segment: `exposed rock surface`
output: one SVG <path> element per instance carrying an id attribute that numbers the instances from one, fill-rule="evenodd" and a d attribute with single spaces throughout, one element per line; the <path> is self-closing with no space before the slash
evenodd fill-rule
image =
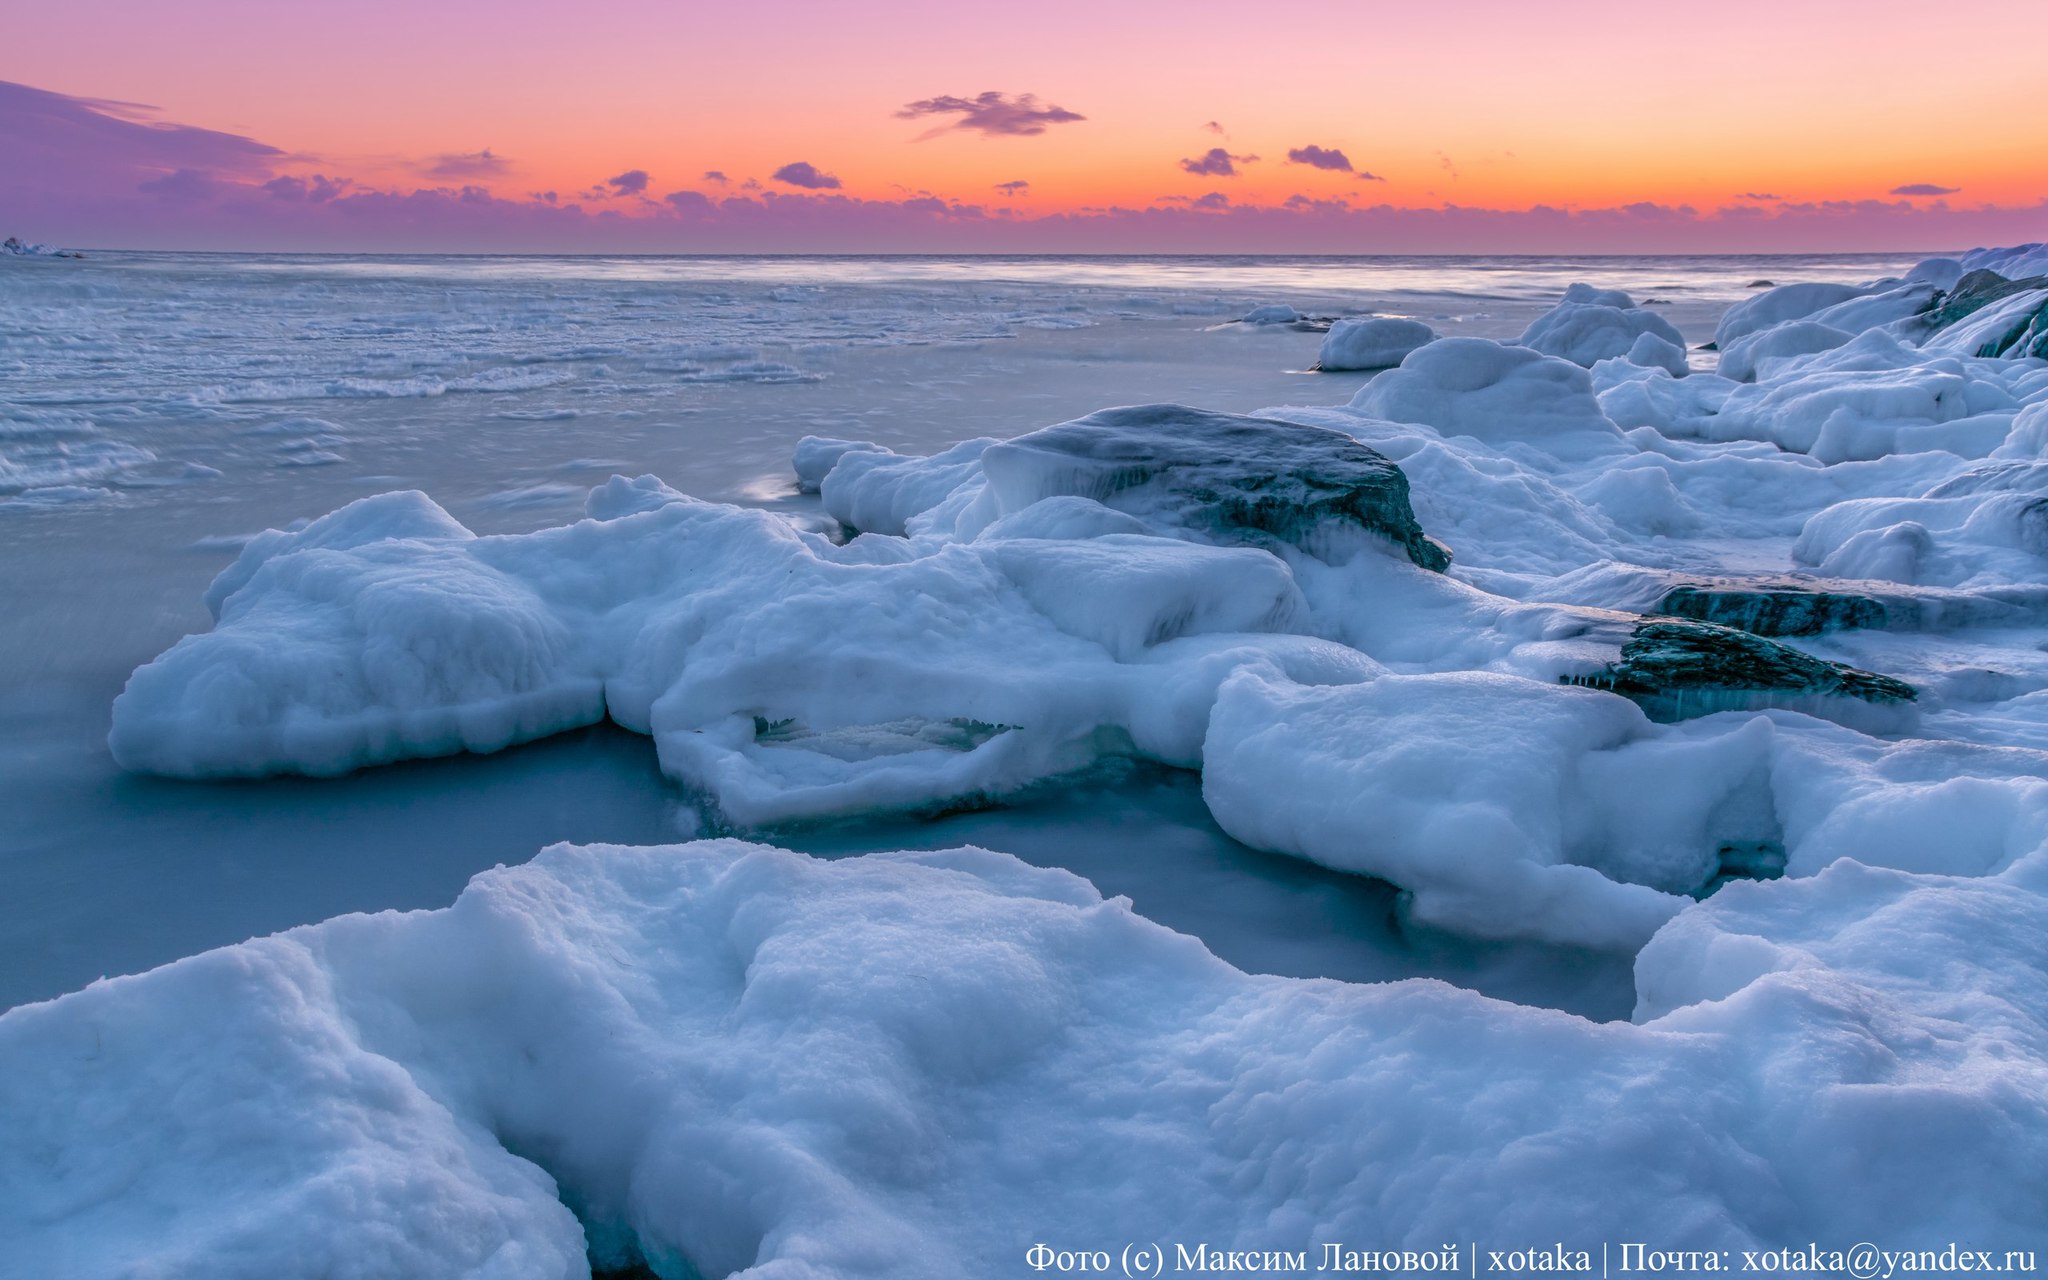
<path id="1" fill-rule="evenodd" d="M 1268 537 L 1306 549 L 1333 524 L 1355 526 L 1395 541 L 1418 566 L 1439 571 L 1449 567 L 1449 551 L 1424 533 L 1411 509 L 1408 480 L 1392 460 L 1346 435 L 1315 427 L 1164 404 L 1109 409 L 988 447 L 980 460 L 989 482 L 1006 510 L 1064 494 L 1088 498 L 1115 509 L 1164 518 L 1229 542 L 1258 542 Z"/>
<path id="2" fill-rule="evenodd" d="M 1903 681 L 1815 657 L 1782 643 L 1737 629 L 1688 619 L 1657 617 L 1639 623 L 1623 647 L 1620 659 L 1600 674 L 1571 681 L 1612 690 L 1640 703 L 1656 718 L 1680 718 L 1688 695 L 1702 695 L 1695 700 L 1702 709 L 1710 709 L 1718 695 L 1750 695 L 1847 697 L 1882 705 L 1914 702 L 1917 691 Z"/>

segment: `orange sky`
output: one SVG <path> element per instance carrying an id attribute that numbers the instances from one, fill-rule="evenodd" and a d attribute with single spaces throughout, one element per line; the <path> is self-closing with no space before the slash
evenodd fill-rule
<path id="1" fill-rule="evenodd" d="M 816 4 L 790 0 L 719 6 L 648 0 L 580 8 L 519 0 L 305 6 L 238 0 L 145 5 L 129 0 L 80 0 L 7 23 L 0 78 L 75 95 L 149 102 L 167 119 L 247 135 L 294 153 L 281 171 L 341 173 L 394 186 L 419 185 L 433 157 L 491 150 L 503 172 L 469 178 L 505 196 L 552 190 L 565 198 L 624 170 L 647 170 L 650 196 L 706 185 L 704 170 L 760 179 L 796 159 L 838 176 L 847 195 L 896 200 L 909 191 L 1001 205 L 995 183 L 1029 180 L 1019 211 L 1043 212 L 1225 191 L 1236 203 L 1275 203 L 1294 193 L 1404 206 L 1605 206 L 1643 200 L 1713 209 L 1754 191 L 1794 201 L 1877 198 L 1906 183 L 1956 188 L 1952 203 L 2021 204 L 2048 197 L 2048 164 L 2028 122 L 2038 110 L 2037 0 L 1985 0 L 1967 11 L 1977 38 L 1955 36 L 1926 3 L 1722 3 L 1658 6 L 1597 0 L 1449 4 L 1128 2 Z M 1087 117 L 1026 138 L 962 132 L 914 142 L 932 123 L 893 117 L 909 100 L 984 92 L 1027 93 Z M 1213 146 L 1262 158 L 1233 179 L 1189 176 L 1176 164 Z M 1289 147 L 1337 147 L 1383 183 L 1284 162 Z"/>

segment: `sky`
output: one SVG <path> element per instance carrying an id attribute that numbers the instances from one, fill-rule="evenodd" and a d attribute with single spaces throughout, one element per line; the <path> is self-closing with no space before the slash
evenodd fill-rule
<path id="1" fill-rule="evenodd" d="M 1967 30 L 1918 0 L 1735 0 L 1662 8 L 1628 0 L 1441 0 L 1431 5 L 1297 0 L 1284 8 L 1193 0 L 872 0 L 868 2 L 627 0 L 571 6 L 534 0 L 358 0 L 346 6 L 250 0 L 70 0 L 62 10 L 0 0 L 0 233 L 79 247 L 584 252 L 1659 252 L 1929 250 L 2048 237 L 2048 161 L 2026 124 L 2038 109 L 2037 0 L 1977 0 Z"/>

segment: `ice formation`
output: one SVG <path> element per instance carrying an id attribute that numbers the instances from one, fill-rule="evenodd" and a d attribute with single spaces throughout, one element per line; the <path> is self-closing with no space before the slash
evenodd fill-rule
<path id="1" fill-rule="evenodd" d="M 2048 250 L 2033 246 L 1933 260 L 1892 281 L 1771 287 L 1729 308 L 1715 335 L 1721 370 L 1689 372 L 1678 333 L 1625 295 L 1578 286 L 1513 344 L 1456 336 L 1419 344 L 1342 404 L 1241 415 L 1148 404 L 917 457 L 867 440 L 806 439 L 794 470 L 837 530 L 684 496 L 651 475 L 599 485 L 576 524 L 480 538 L 421 493 L 389 493 L 251 540 L 206 595 L 217 622 L 137 671 L 115 706 L 111 747 L 127 767 L 188 777 L 337 772 L 413 756 L 495 748 L 606 717 L 651 736 L 663 769 L 729 828 L 987 803 L 1120 755 L 1196 770 L 1216 822 L 1246 844 L 1399 885 L 1410 926 L 1637 953 L 1635 1023 L 1605 1027 L 1421 982 L 1368 987 L 1245 976 L 1074 878 L 975 850 L 830 862 L 724 840 L 662 849 L 554 848 L 528 866 L 485 874 L 447 911 L 338 919 L 0 1016 L 0 1126 L 0 1235 L 34 1273 L 117 1273 L 145 1247 L 167 1272 L 560 1275 L 642 1259 L 660 1274 L 907 1275 L 1008 1267 L 1058 1223 L 1078 1247 L 1141 1237 L 1299 1250 L 1341 1238 L 1420 1248 L 1485 1234 L 1516 1245 L 1652 1238 L 1706 1250 L 1868 1239 L 1888 1245 L 2048 1245 L 2048 666 L 2047 363 L 2038 351 Z"/>
<path id="2" fill-rule="evenodd" d="M 24 241 L 17 237 L 10 236 L 0 242 L 0 254 L 24 257 L 45 257 L 75 259 L 86 256 L 75 250 L 62 249 L 39 243 Z"/>
<path id="3" fill-rule="evenodd" d="M 345 918 L 211 953 L 0 1017 L 0 1241 L 25 1275 L 468 1276 L 552 1280 L 644 1259 L 660 1275 L 927 1276 L 1020 1272 L 1032 1244 L 1112 1249 L 1127 1237 L 1319 1255 L 1324 1241 L 1422 1250 L 1479 1237 L 1493 1248 L 1586 1247 L 1663 1231 L 1676 1247 L 1735 1250 L 1869 1239 L 1894 1247 L 2038 1247 L 2048 1047 L 2042 854 L 1970 881 L 1841 863 L 1807 879 L 1735 886 L 1678 914 L 1640 955 L 1638 1025 L 1601 1026 L 1424 982 L 1363 986 L 1246 976 L 1069 875 L 975 850 L 830 861 L 720 841 L 669 848 L 553 848 L 527 866 L 483 874 L 451 909 Z"/>
<path id="4" fill-rule="evenodd" d="M 1626 293 L 1574 283 L 1555 307 L 1533 322 L 1518 339 L 1521 346 L 1589 368 L 1605 359 L 1618 358 L 1647 367 L 1661 368 L 1675 376 L 1683 376 L 1688 369 L 1683 336 L 1661 316 L 1636 304 Z"/>
<path id="5" fill-rule="evenodd" d="M 648 476 L 593 491 L 585 522 L 526 535 L 476 538 L 421 494 L 389 494 L 252 542 L 207 594 L 219 623 L 138 671 L 115 707 L 112 749 L 128 767 L 189 776 L 332 773 L 411 756 L 500 747 L 606 717 L 653 736 L 664 770 L 739 829 L 858 813 L 985 803 L 1112 755 L 1205 769 L 1223 824 L 1252 843 L 1378 874 L 1413 892 L 1417 912 L 1475 933 L 1618 945 L 1640 943 L 1671 903 L 1716 881 L 1723 844 L 1798 842 L 1763 818 L 1784 802 L 1773 786 L 1748 786 L 1737 831 L 1646 835 L 1619 821 L 1564 837 L 1535 805 L 1510 804 L 1498 832 L 1453 840 L 1578 883 L 1608 883 L 1636 909 L 1536 911 L 1503 875 L 1473 875 L 1456 909 L 1431 906 L 1446 853 L 1399 856 L 1383 819 L 1348 808 L 1318 817 L 1318 795 L 1359 793 L 1331 782 L 1281 806 L 1276 779 L 1307 767 L 1273 745 L 1281 773 L 1266 781 L 1224 724 L 1252 735 L 1236 688 L 1359 685 L 1354 694 L 1312 694 L 1408 744 L 1464 686 L 1428 684 L 1396 715 L 1398 681 L 1485 671 L 1501 718 L 1604 724 L 1582 742 L 1673 753 L 1697 731 L 1737 755 L 1745 779 L 1770 774 L 1768 742 L 1852 731 L 1897 736 L 1950 709 L 1911 651 L 1829 654 L 1829 635 L 1904 627 L 1912 617 L 2014 621 L 2040 606 L 2014 594 L 2048 555 L 2033 469 L 1980 456 L 2027 454 L 2048 410 L 2048 374 L 2033 360 L 1922 354 L 1910 341 L 1946 331 L 1923 316 L 1948 294 L 1920 279 L 1861 287 L 1775 288 L 1739 304 L 1721 330 L 1753 345 L 1818 313 L 1867 327 L 1836 348 L 1760 360 L 1755 383 L 1604 357 L 1590 370 L 1529 345 L 1450 337 L 1420 346 L 1339 410 L 1284 410 L 1249 418 L 1162 404 L 1105 411 L 1007 441 L 972 440 L 931 456 L 902 455 L 871 442 L 810 438 L 796 450 L 795 472 L 849 536 L 838 542 L 766 514 L 687 499 Z M 1676 568 L 1697 556 L 1666 549 L 1707 532 L 1768 543 L 1829 579 L 1890 579 L 1895 587 L 1813 592 L 1808 611 L 1725 574 L 1687 592 L 1634 585 L 1627 563 Z M 1576 814 L 1597 812 L 1531 761 L 1597 749 L 1557 741 L 1486 764 L 1476 743 L 1463 771 L 1503 795 L 1532 786 Z M 1627 297 L 1576 286 L 1527 336 L 1601 330 Z M 1651 789 L 1673 809 L 1734 804 L 1701 769 L 1681 769 Z M 1460 771 L 1448 769 L 1424 808 L 1451 824 Z M 1917 431 L 1949 401 L 1969 431 Z M 1769 733 L 1717 728 L 1746 713 Z M 1380 855 L 1327 852 L 1377 840 Z M 1785 637 L 1820 637 L 1815 655 Z"/>
<path id="6" fill-rule="evenodd" d="M 1367 371 L 1394 367 L 1413 351 L 1435 340 L 1439 335 L 1429 326 L 1419 321 L 1386 317 L 1365 317 L 1339 320 L 1332 325 L 1320 349 L 1316 367 L 1325 371 Z"/>

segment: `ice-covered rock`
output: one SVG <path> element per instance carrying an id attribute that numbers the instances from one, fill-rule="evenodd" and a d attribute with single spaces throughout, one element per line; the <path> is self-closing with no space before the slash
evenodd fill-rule
<path id="1" fill-rule="evenodd" d="M 1641 366 L 1663 368 L 1677 377 L 1688 371 L 1683 335 L 1656 312 L 1636 306 L 1625 292 L 1598 289 L 1582 283 L 1570 286 L 1558 304 L 1530 324 L 1518 339 L 1520 345 L 1589 368 L 1603 360 L 1621 357 Z"/>
<path id="2" fill-rule="evenodd" d="M 997 512 L 1010 515 L 1054 496 L 1082 497 L 1167 525 L 1226 542 L 1287 543 L 1314 552 L 1354 529 L 1387 538 L 1422 568 L 1442 570 L 1450 560 L 1444 548 L 1425 534 L 1411 509 L 1408 481 L 1396 464 L 1347 435 L 1312 427 L 1165 404 L 1106 410 L 990 446 L 980 459 Z"/>
<path id="3" fill-rule="evenodd" d="M 1739 382 L 1756 382 L 1761 372 L 1769 371 L 1765 361 L 1780 361 L 1835 349 L 1851 341 L 1855 335 L 1844 330 L 1812 320 L 1794 320 L 1760 330 L 1733 341 L 1721 351 L 1717 370 L 1721 375 Z"/>
<path id="4" fill-rule="evenodd" d="M 1637 625 L 1622 649 L 1620 659 L 1603 672 L 1577 681 L 1617 692 L 1640 704 L 1655 720 L 1674 720 L 1740 706 L 1809 705 L 1815 699 L 1852 698 L 1875 704 L 1910 704 L 1917 696 L 1913 688 L 1902 681 L 1818 658 L 1756 633 L 1691 619 L 1650 618 Z"/>
<path id="5" fill-rule="evenodd" d="M 1788 580 L 1773 582 L 1686 583 L 1671 588 L 1657 603 L 1655 613 L 1710 623 L 1768 637 L 1816 635 L 1835 630 L 1885 627 L 1890 619 L 1885 603 L 1868 595 L 1820 588 Z"/>
<path id="6" fill-rule="evenodd" d="M 1804 319 L 1822 310 L 1877 292 L 1883 285 L 1862 286 L 1825 282 L 1807 282 L 1773 287 L 1733 305 L 1722 315 L 1713 339 L 1717 348 L 1725 350 L 1738 339 L 1791 320 Z"/>
<path id="7" fill-rule="evenodd" d="M 1149 524 L 1095 502 L 1086 505 L 1134 527 L 1096 526 L 1074 539 L 1074 496 L 1033 525 L 1024 501 L 1011 527 L 966 543 L 861 536 L 840 547 L 767 514 L 693 501 L 649 478 L 610 481 L 591 496 L 589 521 L 526 535 L 477 538 L 417 493 L 368 498 L 298 530 L 257 537 L 208 593 L 220 622 L 138 670 L 116 703 L 110 745 L 124 767 L 182 776 L 328 774 L 409 757 L 495 749 L 607 717 L 653 737 L 665 771 L 706 794 L 728 821 L 745 825 L 986 799 L 1118 753 L 1194 765 L 1216 686 L 1238 665 L 1263 664 L 1310 682 L 1359 680 L 1377 668 L 1363 655 L 1306 635 L 1309 611 L 1283 559 L 1237 542 L 1297 539 L 1358 554 L 1405 493 L 1398 469 L 1347 437 L 1239 418 L 1218 426 L 1271 438 L 1261 473 L 1192 435 L 1139 463 L 1116 450 L 1148 438 L 1140 421 L 1123 435 L 1090 429 L 1103 455 L 1062 454 L 1060 430 L 1010 455 L 1011 493 L 1059 473 L 1069 488 L 1101 485 L 1154 517 Z M 889 494 L 921 492 L 911 458 L 851 452 L 824 479 L 828 504 L 845 467 L 897 466 Z M 1204 540 L 1162 523 L 1185 520 Z"/>
<path id="8" fill-rule="evenodd" d="M 1417 349 L 1397 368 L 1376 377 L 1351 399 L 1351 408 L 1373 418 L 1426 424 L 1447 437 L 1468 436 L 1495 447 L 1518 446 L 1545 454 L 1574 459 L 1620 452 L 1623 446 L 1617 426 L 1603 414 L 1587 371 L 1569 361 L 1544 355 L 1524 346 L 1503 344 L 1477 338 L 1445 338 Z"/>
<path id="9" fill-rule="evenodd" d="M 841 450 L 821 472 L 821 459 L 816 451 L 805 455 L 806 470 L 816 477 L 825 510 L 847 527 L 858 531 L 903 536 L 913 519 L 938 506 L 979 474 L 981 454 L 996 441 L 988 437 L 963 442 L 932 457 L 908 456 L 858 449 Z"/>
<path id="10" fill-rule="evenodd" d="M 1247 675 L 1226 683 L 1212 718 L 1204 754 L 1204 797 L 1222 828 L 1248 844 L 1387 879 L 1412 894 L 1411 914 L 1422 923 L 1485 936 L 1532 936 L 1584 945 L 1634 948 L 1684 905 L 1682 895 L 1712 875 L 1713 844 L 1703 832 L 1676 830 L 1702 820 L 1695 803 L 1641 811 L 1643 830 L 1616 837 L 1610 805 L 1633 803 L 1659 769 L 1686 769 L 1694 782 L 1712 774 L 1732 786 L 1752 770 L 1746 759 L 1725 767 L 1648 748 L 1659 732 L 1632 703 L 1604 694 L 1491 673 L 1461 672 L 1440 675 L 1386 676 L 1342 690 L 1310 689 Z M 1613 791 L 1589 783 L 1621 780 L 1588 762 L 1596 753 L 1631 764 L 1638 777 Z"/>
<path id="11" fill-rule="evenodd" d="M 1277 325 L 1291 325 L 1308 318 L 1293 307 L 1283 304 L 1266 304 L 1254 308 L 1241 318 L 1239 323 L 1256 326 Z"/>
<path id="12" fill-rule="evenodd" d="M 849 453 L 889 454 L 895 452 L 873 442 L 846 440 L 826 437 L 806 436 L 801 439 L 794 450 L 792 461 L 800 492 L 818 493 L 823 478 Z"/>
<path id="13" fill-rule="evenodd" d="M 80 259 L 87 255 L 75 250 L 57 248 L 44 244 L 24 241 L 17 237 L 10 236 L 0 242 L 0 255 L 28 257 L 45 257 L 67 259 Z"/>
<path id="14" fill-rule="evenodd" d="M 2048 357 L 2048 274 L 2014 281 L 1987 269 L 1977 269 L 1962 277 L 1926 318 L 1936 333 L 1922 344 L 1926 349 L 1982 357 Z"/>
<path id="15" fill-rule="evenodd" d="M 1930 284 L 1938 289 L 1947 290 L 1953 287 L 1966 271 L 1960 259 L 1949 257 L 1937 257 L 1923 260 L 1915 265 L 1908 273 L 1906 280 Z"/>
<path id="16" fill-rule="evenodd" d="M 1325 371 L 1367 371 L 1395 367 L 1414 350 L 1437 339 L 1438 335 L 1429 325 L 1413 320 L 1388 317 L 1362 317 L 1339 320 L 1333 324 L 1324 340 L 1314 368 Z"/>
<path id="17" fill-rule="evenodd" d="M 2033 242 L 2016 246 L 1973 249 L 1962 256 L 1958 264 L 1963 271 L 1989 270 L 2011 279 L 2048 275 L 2048 242 Z"/>
<path id="18" fill-rule="evenodd" d="M 1737 388 L 1713 416 L 1694 422 L 1692 428 L 1711 440 L 1763 440 L 1830 464 L 1938 449 L 1965 458 L 1983 458 L 2004 442 L 2020 404 L 2009 375 L 1983 370 L 1952 354 L 1923 352 L 1882 329 L 1872 329 L 1837 347 L 1785 362 L 1769 378 Z"/>
<path id="19" fill-rule="evenodd" d="M 1828 575 L 1950 586 L 1966 586 L 2039 580 L 2048 552 L 2048 500 L 2036 493 L 2003 489 L 1988 489 L 1936 497 L 1851 499 L 1828 507 L 1807 520 L 1792 550 L 1794 560 Z"/>

